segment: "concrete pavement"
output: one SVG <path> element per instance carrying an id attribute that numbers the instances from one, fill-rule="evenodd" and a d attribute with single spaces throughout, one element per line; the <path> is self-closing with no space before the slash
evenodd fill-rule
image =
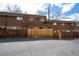
<path id="1" fill-rule="evenodd" d="M 37 40 L 35 41 L 22 41 L 10 42 L 6 42 L 0 43 L 0 56 L 79 56 L 79 43 L 78 45 L 79 40 L 76 40 L 77 42 L 76 44 L 75 40 L 71 40 L 72 41 L 68 40 Z"/>

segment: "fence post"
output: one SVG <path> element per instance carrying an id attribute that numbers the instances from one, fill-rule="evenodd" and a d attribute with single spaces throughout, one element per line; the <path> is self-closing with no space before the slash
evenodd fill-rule
<path id="1" fill-rule="evenodd" d="M 62 39 L 62 35 L 61 31 L 58 31 L 59 40 L 60 39 Z"/>

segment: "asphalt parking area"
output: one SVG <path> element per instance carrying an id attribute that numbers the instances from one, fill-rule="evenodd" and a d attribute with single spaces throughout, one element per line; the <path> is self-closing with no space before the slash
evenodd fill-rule
<path id="1" fill-rule="evenodd" d="M 45 40 L 36 40 L 32 41 L 28 40 L 30 41 L 25 40 L 27 41 L 23 41 L 9 42 L 0 42 L 0 56 L 79 56 L 79 43 L 78 45 L 79 39 L 71 40 L 56 40 L 52 39 L 52 40 L 47 39 Z M 25 38 L 23 39 L 27 39 L 29 38 Z"/>

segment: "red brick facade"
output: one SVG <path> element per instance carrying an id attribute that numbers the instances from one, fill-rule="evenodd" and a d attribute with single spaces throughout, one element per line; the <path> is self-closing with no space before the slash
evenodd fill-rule
<path id="1" fill-rule="evenodd" d="M 74 23 L 75 25 L 75 23 L 70 21 L 66 21 L 54 20 L 48 20 L 47 21 L 46 16 L 35 15 L 27 14 L 20 14 L 10 13 L 0 12 L 0 28 L 3 28 L 8 29 L 7 33 L 11 35 L 12 33 L 11 29 L 12 30 L 16 30 L 15 33 L 16 31 L 16 35 L 14 32 L 13 37 L 14 35 L 17 36 L 27 35 L 26 32 L 28 27 L 32 27 L 32 28 L 36 27 L 40 28 L 41 27 L 45 27 L 49 28 L 54 29 L 54 32 L 61 31 L 63 34 L 67 32 L 71 32 L 71 31 L 73 32 L 69 35 L 73 36 L 75 34 L 71 35 L 74 31 L 75 27 Z M 0 35 L 2 35 L 1 32 Z M 56 32 L 55 34 L 57 35 Z"/>

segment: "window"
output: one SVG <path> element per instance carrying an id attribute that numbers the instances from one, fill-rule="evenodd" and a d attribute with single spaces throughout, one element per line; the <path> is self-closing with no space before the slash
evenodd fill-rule
<path id="1" fill-rule="evenodd" d="M 60 24 L 64 26 L 65 24 L 64 23 Z"/>
<path id="2" fill-rule="evenodd" d="M 5 28 L 5 26 L 0 26 L 1 28 Z"/>
<path id="3" fill-rule="evenodd" d="M 9 26 L 7 26 L 7 29 L 11 29 L 11 27 Z"/>
<path id="4" fill-rule="evenodd" d="M 72 26 L 74 26 L 73 22 L 71 25 Z"/>
<path id="5" fill-rule="evenodd" d="M 7 26 L 7 29 L 16 29 L 16 26 Z"/>
<path id="6" fill-rule="evenodd" d="M 12 29 L 16 29 L 15 25 L 13 28 L 12 26 Z"/>
<path id="7" fill-rule="evenodd" d="M 45 20 L 42 18 L 39 20 L 43 22 Z"/>
<path id="8" fill-rule="evenodd" d="M 17 19 L 18 20 L 23 20 L 23 17 L 18 16 Z"/>
<path id="9" fill-rule="evenodd" d="M 53 23 L 53 25 L 57 25 L 57 23 Z"/>
<path id="10" fill-rule="evenodd" d="M 79 26 L 79 23 L 77 23 L 77 26 Z"/>
<path id="11" fill-rule="evenodd" d="M 66 30 L 66 32 L 70 32 L 70 30 Z"/>

